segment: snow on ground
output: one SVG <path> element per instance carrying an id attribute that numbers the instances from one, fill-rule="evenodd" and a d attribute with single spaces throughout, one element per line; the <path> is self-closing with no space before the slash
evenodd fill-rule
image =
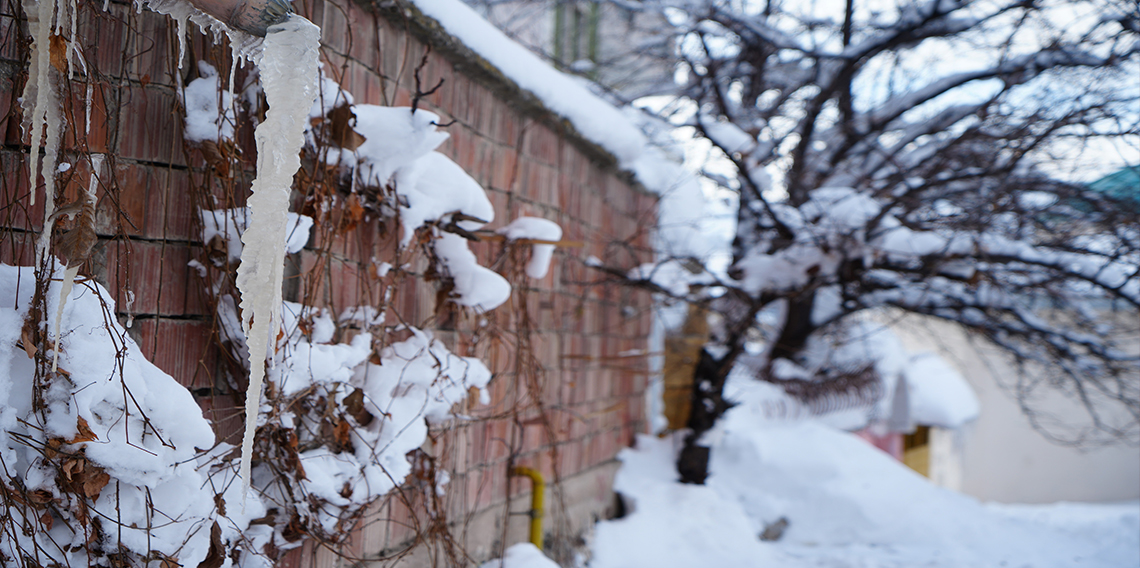
<path id="1" fill-rule="evenodd" d="M 726 414 L 722 438 L 714 444 L 711 476 L 706 487 L 678 484 L 673 466 L 675 440 L 641 437 L 637 449 L 624 450 L 615 488 L 624 495 L 632 511 L 624 518 L 598 524 L 590 568 L 677 568 L 694 566 L 817 568 L 957 568 L 966 567 L 1069 568 L 1073 566 L 1115 568 L 1140 565 L 1140 503 L 1108 505 L 1062 504 L 1047 506 L 988 505 L 964 495 L 936 486 L 857 437 L 812 421 L 769 422 L 739 407 Z M 782 518 L 789 524 L 778 541 L 764 541 L 758 537 Z"/>
<path id="2" fill-rule="evenodd" d="M 506 551 L 503 558 L 489 561 L 481 565 L 481 568 L 559 568 L 557 564 L 544 555 L 536 546 L 530 543 L 518 543 L 509 547 Z"/>

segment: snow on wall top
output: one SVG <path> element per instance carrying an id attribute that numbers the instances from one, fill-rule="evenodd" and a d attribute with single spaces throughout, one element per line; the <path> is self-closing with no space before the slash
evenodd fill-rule
<path id="1" fill-rule="evenodd" d="M 521 88 L 531 92 L 552 111 L 568 119 L 583 136 L 613 154 L 624 169 L 629 169 L 644 153 L 647 138 L 617 108 L 600 98 L 575 79 L 556 70 L 524 47 L 509 38 L 467 5 L 459 0 L 410 0 L 423 14 L 435 20 L 448 32 L 485 59 Z"/>
<path id="2" fill-rule="evenodd" d="M 449 34 L 485 60 L 520 88 L 531 93 L 549 110 L 569 121 L 579 135 L 610 153 L 621 168 L 632 173 L 642 186 L 661 197 L 658 209 L 658 233 L 655 248 L 666 255 L 705 257 L 718 246 L 701 233 L 699 224 L 704 212 L 704 195 L 695 176 L 667 157 L 661 149 L 653 145 L 633 119 L 623 111 L 592 92 L 580 80 L 559 72 L 527 49 L 509 38 L 460 0 L 408 0 L 425 16 L 434 20 Z"/>

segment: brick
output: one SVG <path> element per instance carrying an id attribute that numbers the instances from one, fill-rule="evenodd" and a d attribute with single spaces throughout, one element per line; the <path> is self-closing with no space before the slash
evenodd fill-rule
<path id="1" fill-rule="evenodd" d="M 140 241 L 128 243 L 116 240 L 105 242 L 105 258 L 106 286 L 115 300 L 117 310 L 122 313 L 165 315 L 207 315 L 208 309 L 202 299 L 202 282 L 197 276 L 191 277 L 187 262 L 201 254 L 198 250 L 183 244 Z M 134 294 L 134 302 L 128 306 L 129 292 Z"/>
<path id="2" fill-rule="evenodd" d="M 112 149 L 120 159 L 124 158 L 165 164 L 186 165 L 182 149 L 183 125 L 184 119 L 179 109 L 175 94 L 172 90 L 149 87 L 124 87 L 121 91 L 123 95 L 118 111 L 119 126 L 117 147 Z"/>
<path id="3" fill-rule="evenodd" d="M 329 49 L 341 54 L 347 54 L 349 29 L 346 8 L 333 2 L 325 2 L 320 26 L 322 32 L 321 43 L 324 48 Z"/>
<path id="4" fill-rule="evenodd" d="M 99 74 L 108 77 L 123 77 L 128 58 L 132 57 L 126 44 L 126 34 L 127 26 L 122 24 L 126 19 L 132 17 L 134 9 L 126 5 L 110 4 L 106 11 L 101 10 L 81 9 L 77 30 L 80 36 L 80 45 L 89 68 L 97 70 Z"/>
<path id="5" fill-rule="evenodd" d="M 232 395 L 217 395 L 213 396 L 197 397 L 197 401 L 203 412 L 203 417 L 209 421 L 214 430 L 218 442 L 228 443 L 236 446 L 240 445 L 243 432 L 244 416 L 244 406 L 239 406 Z"/>
<path id="6" fill-rule="evenodd" d="M 375 16 L 365 12 L 358 4 L 351 1 L 348 5 L 348 28 L 350 32 L 348 51 L 349 55 L 369 68 L 377 71 L 381 64 L 378 46 L 378 23 Z"/>
<path id="7" fill-rule="evenodd" d="M 177 70 L 178 43 L 176 35 L 176 24 L 169 17 L 150 11 L 132 12 L 127 17 L 132 24 L 130 31 L 126 33 L 125 52 L 126 66 L 125 70 L 132 78 L 146 83 L 171 87 L 177 84 L 173 75 Z"/>
<path id="8" fill-rule="evenodd" d="M 19 48 L 20 33 L 16 18 L 9 14 L 0 14 L 0 59 L 11 61 L 17 61 L 20 59 Z"/>

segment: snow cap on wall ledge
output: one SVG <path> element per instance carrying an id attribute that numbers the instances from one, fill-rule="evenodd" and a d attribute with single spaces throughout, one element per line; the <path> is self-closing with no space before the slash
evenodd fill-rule
<path id="1" fill-rule="evenodd" d="M 705 257 L 712 248 L 698 226 L 704 212 L 704 197 L 696 176 L 671 159 L 647 137 L 628 114 L 591 91 L 582 79 L 569 76 L 555 69 L 529 50 L 509 38 L 460 0 L 409 0 L 401 12 L 404 17 L 435 21 L 422 23 L 434 32 L 436 27 L 488 64 L 493 69 L 484 69 L 521 90 L 524 97 L 532 94 L 537 106 L 562 118 L 571 125 L 570 135 L 588 142 L 613 158 L 621 169 L 630 172 L 643 187 L 661 197 L 658 214 L 659 231 L 656 248 L 667 255 Z"/>

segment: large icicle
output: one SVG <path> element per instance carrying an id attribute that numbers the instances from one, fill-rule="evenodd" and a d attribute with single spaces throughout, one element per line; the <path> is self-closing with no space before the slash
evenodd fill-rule
<path id="1" fill-rule="evenodd" d="M 290 15 L 286 22 L 270 28 L 257 61 L 263 87 L 269 107 L 265 121 L 256 127 L 257 177 L 253 182 L 248 203 L 251 213 L 250 224 L 241 239 L 244 245 L 236 283 L 241 295 L 242 324 L 247 337 L 250 373 L 245 412 L 246 423 L 239 471 L 245 493 L 250 485 L 251 455 L 260 404 L 261 388 L 265 372 L 265 360 L 274 346 L 280 324 L 281 296 L 289 198 L 293 178 L 300 165 L 299 152 L 303 143 L 309 111 L 316 97 L 320 28 L 300 16 Z"/>

